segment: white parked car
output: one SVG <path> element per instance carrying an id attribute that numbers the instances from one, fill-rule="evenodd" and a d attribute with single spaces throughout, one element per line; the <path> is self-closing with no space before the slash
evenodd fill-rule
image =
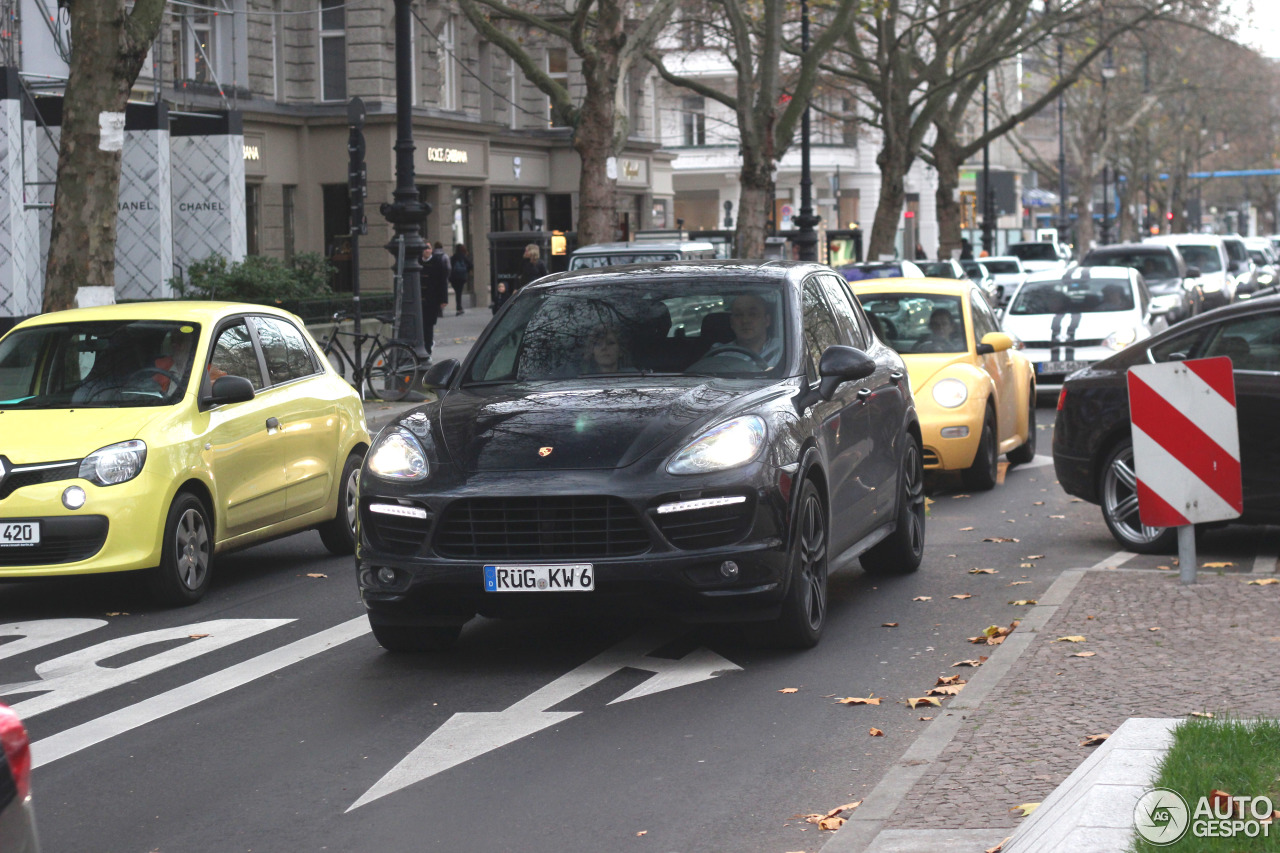
<path id="1" fill-rule="evenodd" d="M 978 259 L 978 263 L 990 272 L 995 283 L 998 296 L 998 307 L 1005 307 L 1017 288 L 1022 284 L 1028 273 L 1020 258 L 1012 255 L 1007 256 L 992 256 Z"/>
<path id="2" fill-rule="evenodd" d="M 1147 237 L 1142 242 L 1173 245 L 1179 249 L 1188 267 L 1199 271 L 1201 285 L 1204 292 L 1206 310 L 1235 302 L 1235 280 L 1229 272 L 1230 261 L 1225 243 L 1221 236 L 1212 234 L 1173 234 Z"/>
<path id="3" fill-rule="evenodd" d="M 1013 295 L 1003 319 L 1003 329 L 1021 342 L 1023 353 L 1034 365 L 1039 392 L 1059 391 L 1065 377 L 1167 327 L 1163 316 L 1151 316 L 1151 297 L 1140 274 L 1128 267 L 1095 267 L 1076 267 L 1064 273 L 1032 273 Z"/>
<path id="4" fill-rule="evenodd" d="M 1005 252 L 1009 255 L 1016 257 L 1021 261 L 1024 270 L 1029 273 L 1062 270 L 1069 266 L 1069 256 L 1059 243 L 1043 241 L 1029 241 L 1010 244 Z"/>

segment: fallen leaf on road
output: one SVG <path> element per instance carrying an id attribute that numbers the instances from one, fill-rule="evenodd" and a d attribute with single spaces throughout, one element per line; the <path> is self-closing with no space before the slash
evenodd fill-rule
<path id="1" fill-rule="evenodd" d="M 1207 562 L 1202 565 L 1203 568 L 1222 568 L 1231 567 L 1235 566 L 1233 562 Z"/>
<path id="2" fill-rule="evenodd" d="M 1033 503 L 1033 505 L 1038 506 L 1043 506 L 1045 502 L 1043 501 L 1038 501 Z"/>
<path id="3" fill-rule="evenodd" d="M 960 528 L 959 531 L 962 532 L 973 531 L 974 527 L 970 526 L 968 527 Z"/>
<path id="4" fill-rule="evenodd" d="M 1034 563 L 1025 562 L 1020 564 L 1019 568 L 1031 568 L 1036 567 Z"/>
<path id="5" fill-rule="evenodd" d="M 921 721 L 930 721 L 934 718 L 931 716 L 922 716 L 918 718 Z"/>
<path id="6" fill-rule="evenodd" d="M 1172 570 L 1172 567 L 1167 565 L 1158 565 L 1156 569 L 1160 570 L 1168 571 Z"/>
<path id="7" fill-rule="evenodd" d="M 1085 636 L 1077 635 L 1061 636 L 1051 642 L 1065 642 L 1078 643 L 1087 641 Z"/>
<path id="8" fill-rule="evenodd" d="M 1065 515 L 1049 515 L 1048 517 L 1052 519 L 1066 519 Z"/>
<path id="9" fill-rule="evenodd" d="M 1079 746 L 1095 746 L 1100 744 L 1107 740 L 1110 736 L 1110 733 L 1101 733 L 1103 734 L 1088 735 L 1080 742 Z"/>
<path id="10" fill-rule="evenodd" d="M 1012 836 L 1004 838 L 999 844 L 985 850 L 984 853 L 1001 853 L 1004 845 Z"/>
<path id="11" fill-rule="evenodd" d="M 637 837 L 642 837 L 646 835 L 648 831 L 638 831 L 636 834 Z"/>
<path id="12" fill-rule="evenodd" d="M 1033 555 L 1028 555 L 1023 558 L 1029 560 L 1037 560 L 1042 559 L 1046 556 L 1042 554 L 1037 554 Z"/>
<path id="13" fill-rule="evenodd" d="M 835 700 L 840 704 L 853 705 L 880 705 L 882 699 L 878 697 L 848 697 Z"/>
<path id="14" fill-rule="evenodd" d="M 961 684 L 966 683 L 957 673 L 956 675 L 944 676 L 939 677 L 936 683 L 938 685 L 942 685 L 959 683 Z"/>
<path id="15" fill-rule="evenodd" d="M 955 594 L 950 596 L 951 599 L 962 600 L 966 600 L 973 597 L 972 594 Z"/>
<path id="16" fill-rule="evenodd" d="M 109 617 L 122 616 L 126 616 L 131 615 L 127 612 L 108 612 L 104 614 Z"/>
<path id="17" fill-rule="evenodd" d="M 1068 657 L 1080 657 L 1082 658 L 1095 656 L 1097 652 L 1087 651 L 1085 652 L 1073 653 Z"/>
<path id="18" fill-rule="evenodd" d="M 1148 630 L 1151 632 L 1156 632 L 1161 630 L 1161 628 L 1159 627 L 1150 627 Z"/>
<path id="19" fill-rule="evenodd" d="M 983 542 L 1002 543 L 1016 543 L 1020 541 L 1016 538 L 1006 537 L 987 537 L 982 540 Z"/>
<path id="20" fill-rule="evenodd" d="M 959 683 L 935 687 L 926 692 L 932 696 L 956 696 L 963 688 L 965 683 Z"/>
<path id="21" fill-rule="evenodd" d="M 869 735 L 873 737 L 880 737 L 884 736 L 884 732 L 878 728 L 872 727 L 869 730 Z"/>
<path id="22" fill-rule="evenodd" d="M 190 634 L 188 639 L 196 639 L 205 638 L 211 635 L 207 633 L 200 633 L 198 634 Z"/>
<path id="23" fill-rule="evenodd" d="M 953 667 L 963 666 L 976 667 L 980 666 L 987 660 L 987 656 L 982 656 L 977 659 L 968 659 L 956 662 L 951 665 Z"/>
<path id="24" fill-rule="evenodd" d="M 1040 802 L 1035 803 L 1025 803 L 1008 810 L 1011 811 L 1021 811 L 1023 817 L 1031 815 L 1039 806 Z"/>
<path id="25" fill-rule="evenodd" d="M 798 692 L 798 688 L 784 688 L 777 691 L 777 692 L 787 694 L 792 694 Z"/>
<path id="26" fill-rule="evenodd" d="M 818 823 L 819 829 L 833 831 L 837 830 L 847 821 L 843 818 L 839 817 L 829 817 L 821 819 Z"/>
<path id="27" fill-rule="evenodd" d="M 1202 718 L 1213 718 L 1214 714 L 1211 712 L 1200 712 L 1191 712 L 1190 716 Z"/>
<path id="28" fill-rule="evenodd" d="M 927 697 L 909 698 L 905 701 L 909 707 L 914 709 L 920 705 L 924 704 L 941 707 L 941 701 L 937 698 L 926 696 Z"/>
<path id="29" fill-rule="evenodd" d="M 931 600 L 931 596 L 917 596 L 912 599 L 912 601 L 927 601 Z"/>
<path id="30" fill-rule="evenodd" d="M 956 495 L 952 496 L 952 499 L 955 499 L 968 498 L 971 496 L 967 494 L 958 494 L 960 495 Z"/>
<path id="31" fill-rule="evenodd" d="M 1037 600 L 1033 599 L 1021 599 L 1008 602 L 1012 605 L 1033 605 L 1037 604 Z"/>
<path id="32" fill-rule="evenodd" d="M 1280 584 L 1280 579 L 1274 578 L 1265 578 L 1261 579 L 1253 580 L 1247 582 L 1247 585 L 1267 585 Z"/>
<path id="33" fill-rule="evenodd" d="M 900 623 L 896 622 L 888 622 L 884 623 L 881 623 L 881 627 L 898 627 Z"/>
<path id="34" fill-rule="evenodd" d="M 310 578 L 327 578 L 327 574 L 321 573 L 308 573 L 306 576 Z"/>
<path id="35" fill-rule="evenodd" d="M 1029 584 L 1029 581 L 1015 581 L 1009 583 L 1008 586 L 1022 585 Z"/>
<path id="36" fill-rule="evenodd" d="M 968 573 L 973 574 L 995 574 L 999 572 L 994 569 L 990 568 L 975 568 L 968 571 Z"/>

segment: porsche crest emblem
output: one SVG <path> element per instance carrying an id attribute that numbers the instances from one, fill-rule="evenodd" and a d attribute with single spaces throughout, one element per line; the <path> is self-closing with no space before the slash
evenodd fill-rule
<path id="1" fill-rule="evenodd" d="M 547 457 L 553 452 L 553 448 L 550 446 L 546 446 L 539 448 L 538 453 L 539 457 Z"/>

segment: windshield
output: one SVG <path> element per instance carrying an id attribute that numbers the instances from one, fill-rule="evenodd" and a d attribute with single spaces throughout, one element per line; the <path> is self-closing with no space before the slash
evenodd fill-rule
<path id="1" fill-rule="evenodd" d="M 672 251 L 651 251 L 649 252 L 623 252 L 608 254 L 599 254 L 577 255 L 572 258 L 570 266 L 571 270 L 640 263 L 653 263 L 680 259 L 680 253 Z"/>
<path id="2" fill-rule="evenodd" d="M 1166 253 L 1138 252 L 1116 252 L 1114 253 L 1090 253 L 1082 263 L 1082 266 L 1118 266 L 1131 268 L 1141 272 L 1146 279 L 1176 278 L 1177 272 L 1172 257 Z"/>
<path id="3" fill-rule="evenodd" d="M 1013 315 L 1032 314 L 1095 313 L 1130 310 L 1134 308 L 1132 288 L 1127 280 L 1089 277 L 1028 283 L 1020 290 L 1008 312 Z"/>
<path id="4" fill-rule="evenodd" d="M 519 295 L 476 350 L 463 384 L 482 382 L 508 383 L 656 373 L 736 377 L 781 377 L 787 348 L 784 292 L 780 286 L 666 277 L 647 281 L 632 279 L 626 283 L 563 286 Z"/>
<path id="5" fill-rule="evenodd" d="M 1017 261 L 1001 261 L 983 260 L 978 263 L 993 274 L 1020 274 L 1022 271 Z"/>
<path id="6" fill-rule="evenodd" d="M 1046 243 L 1023 243 L 1011 245 L 1008 250 L 1009 254 L 1017 257 L 1022 260 L 1041 261 L 1056 261 L 1060 259 L 1054 244 L 1045 242 Z"/>
<path id="7" fill-rule="evenodd" d="M 917 264 L 925 275 L 929 277 L 936 277 L 952 279 L 956 279 L 955 268 L 951 263 L 943 261 L 936 261 L 932 262 L 924 261 L 918 261 Z"/>
<path id="8" fill-rule="evenodd" d="M 964 352 L 968 350 L 961 301 L 958 297 L 904 292 L 896 293 L 857 294 L 880 338 L 901 353 L 916 353 L 921 352 L 944 353 Z"/>
<path id="9" fill-rule="evenodd" d="M 0 341 L 0 408 L 114 408 L 170 405 L 182 397 L 190 375 L 192 356 L 200 332 L 195 324 L 166 321 L 138 321 L 120 320 L 42 325 L 15 330 Z"/>
<path id="10" fill-rule="evenodd" d="M 1179 244 L 1178 247 L 1182 254 L 1187 265 L 1199 268 L 1202 273 L 1219 272 L 1223 270 L 1220 253 L 1215 246 L 1207 245 L 1189 245 Z"/>

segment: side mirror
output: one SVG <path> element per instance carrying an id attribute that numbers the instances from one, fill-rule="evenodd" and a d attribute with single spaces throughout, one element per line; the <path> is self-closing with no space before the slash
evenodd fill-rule
<path id="1" fill-rule="evenodd" d="M 820 383 L 819 392 L 824 400 L 830 400 L 834 394 L 837 387 L 845 382 L 866 378 L 875 372 L 876 365 L 875 361 L 859 349 L 838 345 L 828 346 L 821 356 L 819 367 Z"/>
<path id="2" fill-rule="evenodd" d="M 976 352 L 980 355 L 989 354 L 1010 350 L 1013 346 L 1013 340 L 1011 336 L 1005 333 L 999 332 L 991 332 L 986 334 L 976 346 Z"/>
<path id="3" fill-rule="evenodd" d="M 255 392 L 251 383 L 247 378 L 227 375 L 213 380 L 210 393 L 203 401 L 207 405 L 218 405 L 249 401 L 255 397 Z"/>
<path id="4" fill-rule="evenodd" d="M 458 371 L 459 363 L 456 359 L 446 359 L 439 362 L 433 363 L 422 378 L 421 383 L 424 387 L 436 389 L 446 387 L 452 382 Z"/>

